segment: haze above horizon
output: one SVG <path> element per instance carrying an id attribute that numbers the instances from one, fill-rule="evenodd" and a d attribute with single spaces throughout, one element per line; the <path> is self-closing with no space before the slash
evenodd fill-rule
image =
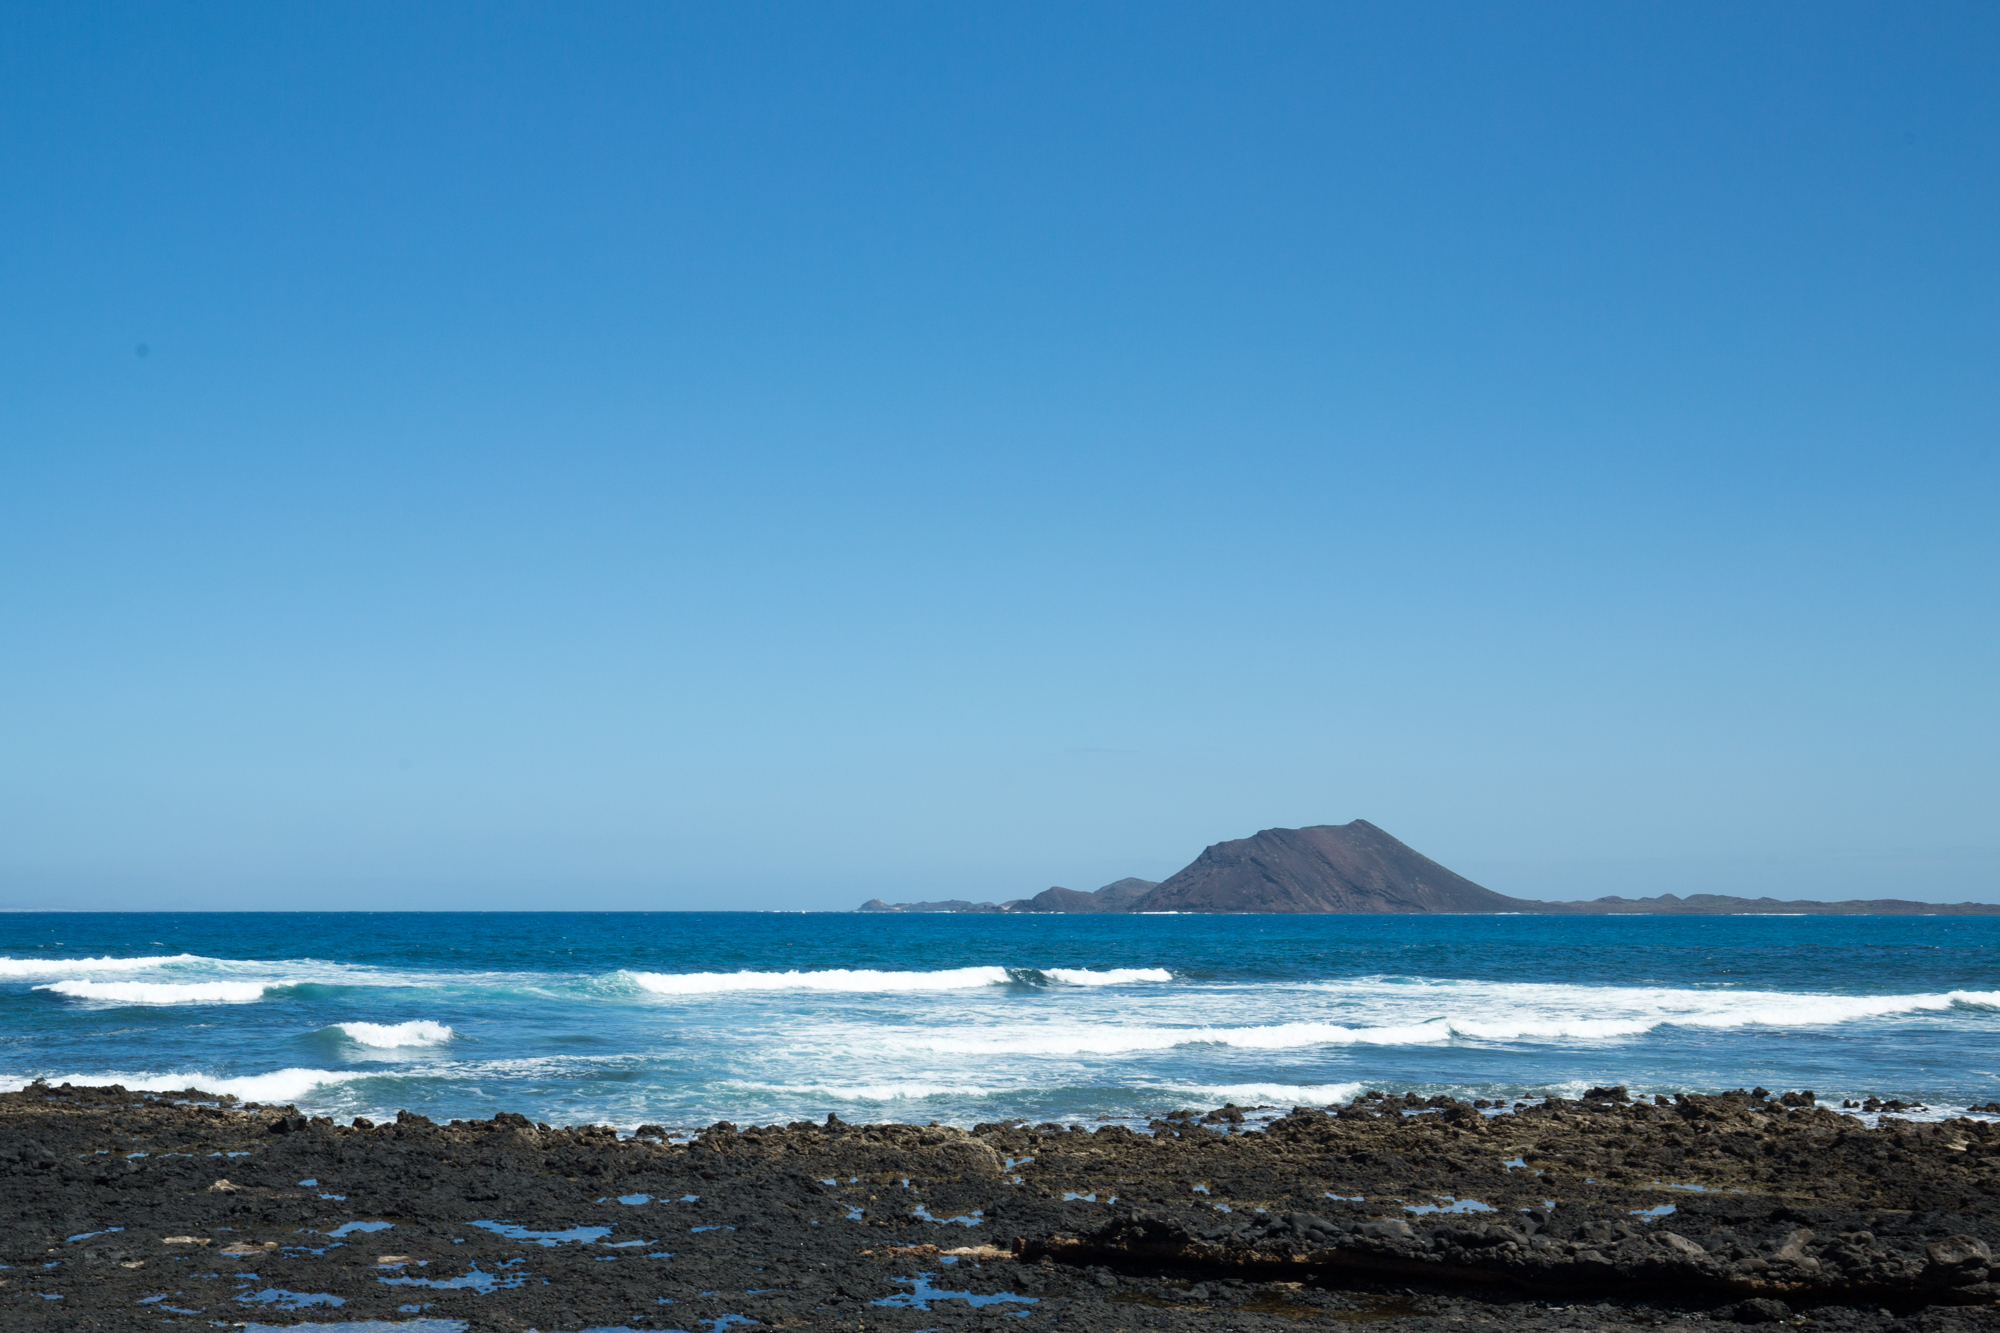
<path id="1" fill-rule="evenodd" d="M 1214 841 L 1364 817 L 1491 890 L 1532 900 L 1682 893 L 2000 901 L 1995 461 L 2000 12 L 1989 6 L 682 6 L 110 6 L 12 8 L 0 47 L 0 614 L 0 908 L 844 908 L 864 899 L 1003 899 L 1173 872 Z"/>

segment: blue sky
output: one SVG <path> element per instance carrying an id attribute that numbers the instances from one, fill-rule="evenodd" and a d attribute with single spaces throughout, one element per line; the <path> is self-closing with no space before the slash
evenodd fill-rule
<path id="1" fill-rule="evenodd" d="M 1529 897 L 1672 891 L 2000 900 L 1995 438 L 2000 12 L 1989 5 L 7 5 L 0 78 L 0 907 L 847 907 L 865 897 L 1008 897 L 1172 872 L 1209 843 L 1266 827 L 1367 818 L 1488 886 Z"/>

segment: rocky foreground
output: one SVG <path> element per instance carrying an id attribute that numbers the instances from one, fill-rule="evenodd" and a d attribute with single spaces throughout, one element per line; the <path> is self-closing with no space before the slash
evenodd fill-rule
<path id="1" fill-rule="evenodd" d="M 1722 1329 L 1781 1321 L 1830 1330 L 1999 1330 L 2000 1127 L 1969 1118 L 1871 1127 L 1795 1093 L 1632 1101 L 1607 1088 L 1581 1101 L 1499 1107 L 1368 1095 L 1332 1113 L 1302 1108 L 1249 1133 L 1237 1108 L 1156 1121 L 1147 1135 L 1123 1127 L 846 1125 L 836 1120 L 741 1130 L 719 1123 L 686 1145 L 589 1126 L 555 1129 L 512 1115 L 441 1125 L 405 1112 L 395 1123 L 345 1125 L 207 1095 L 39 1086 L 0 1097 L 0 1319 L 7 1330 L 272 1327 L 386 1319 L 419 1330 L 725 1329 L 738 1326 L 911 1330 L 970 1325 L 1039 1329 L 1249 1329 L 1376 1321 L 1403 1333 L 1452 1333 L 1477 1327 Z"/>

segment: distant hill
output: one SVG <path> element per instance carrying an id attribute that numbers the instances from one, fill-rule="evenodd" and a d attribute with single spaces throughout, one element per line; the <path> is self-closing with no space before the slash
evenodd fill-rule
<path id="1" fill-rule="evenodd" d="M 1127 877 L 1088 894 L 1055 885 L 1030 899 L 1016 899 L 1001 903 L 954 900 L 899 904 L 890 904 L 879 898 L 871 899 L 856 910 L 864 912 L 907 913 L 974 913 L 978 914 L 1019 913 L 1099 913 L 1129 911 L 1132 904 L 1156 886 L 1154 881 Z"/>
<path id="2" fill-rule="evenodd" d="M 856 910 L 864 912 L 901 913 L 911 914 L 932 913 L 999 913 L 1013 910 L 1027 900 L 1013 900 L 1005 904 L 995 904 L 991 902 L 973 902 L 966 900 L 945 900 L 930 902 L 891 904 L 879 898 L 871 898 Z"/>
<path id="3" fill-rule="evenodd" d="M 1701 894 L 1631 899 L 1613 896 L 1586 902 L 1549 902 L 1514 898 L 1488 890 L 1422 855 L 1367 821 L 1357 819 L 1346 824 L 1267 829 L 1247 838 L 1213 844 L 1183 870 L 1159 883 L 1128 877 L 1089 894 L 1055 886 L 1033 897 L 998 904 L 960 900 L 892 905 L 874 898 L 859 909 L 867 912 L 1048 913 L 1093 914 L 1157 912 L 1327 914 L 1525 913 L 1530 914 L 2000 915 L 2000 904 L 1936 904 L 1890 899 L 1827 902 Z"/>
<path id="4" fill-rule="evenodd" d="M 1040 913 L 1098 913 L 1131 911 L 1138 901 L 1157 886 L 1155 882 L 1129 876 L 1090 893 L 1081 892 L 1057 886 L 1044 891 L 1028 901 L 1026 905 L 1013 910 Z"/>
<path id="5" fill-rule="evenodd" d="M 1251 837 L 1211 845 L 1191 864 L 1149 892 L 1131 909 L 1144 912 L 1375 913 L 1492 913 L 1524 910 L 1520 901 L 1488 890 L 1430 860 L 1363 819 L 1346 824 L 1264 830 Z"/>

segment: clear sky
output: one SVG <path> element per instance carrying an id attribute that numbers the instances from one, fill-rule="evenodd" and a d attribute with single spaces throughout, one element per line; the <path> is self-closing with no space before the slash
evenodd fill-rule
<path id="1" fill-rule="evenodd" d="M 0 6 L 0 907 L 849 907 L 866 897 L 1009 897 L 1174 871 L 1209 843 L 1270 827 L 1366 818 L 1489 887 L 1530 897 L 1698 891 L 2000 900 L 2000 465 L 2000 9 L 1990 4 L 316 4 L 38 5 Z"/>

